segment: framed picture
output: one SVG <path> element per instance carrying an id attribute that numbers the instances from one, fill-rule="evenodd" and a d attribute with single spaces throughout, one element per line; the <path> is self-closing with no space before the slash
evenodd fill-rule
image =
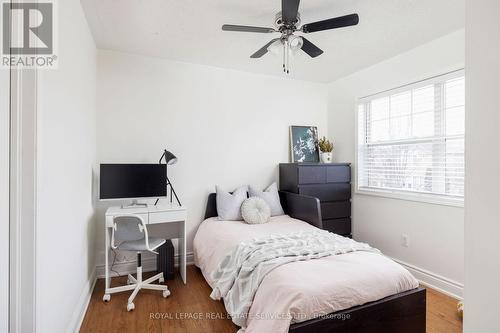
<path id="1" fill-rule="evenodd" d="M 318 163 L 319 161 L 318 134 L 317 127 L 313 126 L 290 126 L 290 145 L 292 162 L 303 162 Z"/>

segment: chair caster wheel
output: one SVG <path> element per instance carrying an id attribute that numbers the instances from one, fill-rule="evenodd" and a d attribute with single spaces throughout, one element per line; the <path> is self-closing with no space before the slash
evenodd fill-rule
<path id="1" fill-rule="evenodd" d="M 135 307 L 134 303 L 128 303 L 127 306 L 127 311 L 131 311 L 135 309 Z"/>
<path id="2" fill-rule="evenodd" d="M 111 295 L 109 294 L 104 294 L 103 299 L 104 302 L 109 302 L 111 297 Z"/>
<path id="3" fill-rule="evenodd" d="M 164 283 L 164 281 L 165 281 L 163 277 L 160 277 L 159 279 L 159 283 Z"/>
<path id="4" fill-rule="evenodd" d="M 163 293 L 163 297 L 166 298 L 170 295 L 170 291 L 168 290 L 164 290 Z"/>
<path id="5" fill-rule="evenodd" d="M 129 279 L 127 279 L 127 285 L 129 285 L 133 283 L 134 282 Z"/>

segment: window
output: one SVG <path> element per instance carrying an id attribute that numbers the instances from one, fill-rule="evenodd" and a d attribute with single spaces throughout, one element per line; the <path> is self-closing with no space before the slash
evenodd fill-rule
<path id="1" fill-rule="evenodd" d="M 360 99 L 358 107 L 358 143 L 357 188 L 360 192 L 382 193 L 394 195 L 417 195 L 422 199 L 435 199 L 463 203 L 464 189 L 464 130 L 465 80 L 463 71 L 458 71 Z"/>

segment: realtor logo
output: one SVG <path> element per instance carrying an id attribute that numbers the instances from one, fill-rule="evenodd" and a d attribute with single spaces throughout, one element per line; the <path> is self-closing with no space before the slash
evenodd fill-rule
<path id="1" fill-rule="evenodd" d="M 55 68 L 57 57 L 54 52 L 55 48 L 54 42 L 55 40 L 55 14 L 53 1 L 46 1 L 34 2 L 23 1 L 13 2 L 2 2 L 2 52 L 1 67 L 20 67 Z"/>

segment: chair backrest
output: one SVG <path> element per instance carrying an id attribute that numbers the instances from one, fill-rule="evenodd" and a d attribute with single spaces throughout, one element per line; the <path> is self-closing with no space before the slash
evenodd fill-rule
<path id="1" fill-rule="evenodd" d="M 114 217 L 113 221 L 114 225 L 113 232 L 113 245 L 125 241 L 131 241 L 143 239 L 146 237 L 145 227 L 142 220 L 139 216 L 131 215 L 127 215 L 125 216 L 118 216 Z"/>

